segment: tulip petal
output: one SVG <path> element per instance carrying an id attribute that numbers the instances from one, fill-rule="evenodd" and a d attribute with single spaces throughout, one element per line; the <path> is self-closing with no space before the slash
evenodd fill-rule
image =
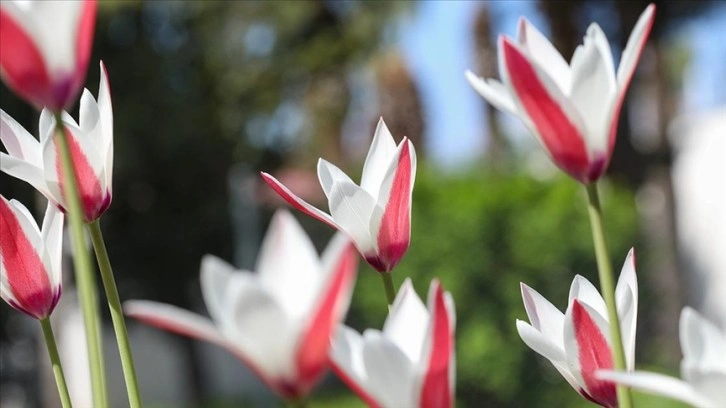
<path id="1" fill-rule="evenodd" d="M 562 56 L 545 36 L 533 25 L 525 18 L 521 17 L 518 25 L 517 40 L 521 45 L 529 54 L 535 63 L 542 68 L 555 83 L 562 92 L 568 94 L 571 88 L 571 71 L 570 67 Z"/>
<path id="2" fill-rule="evenodd" d="M 564 329 L 565 337 L 564 349 L 570 370 L 578 381 L 585 386 L 585 391 L 592 400 L 604 406 L 617 406 L 617 400 L 616 389 L 613 383 L 600 380 L 596 377 L 596 371 L 603 369 L 613 369 L 613 363 L 612 354 L 607 337 L 607 323 L 590 306 L 575 299 L 566 313 Z"/>
<path id="3" fill-rule="evenodd" d="M 718 327 L 700 315 L 690 307 L 685 307 L 682 312 L 680 319 L 680 338 L 681 346 L 684 357 L 682 364 L 685 366 L 691 366 L 698 367 L 704 371 L 719 371 L 726 374 L 726 335 L 718 329 Z M 690 381 L 689 377 L 685 379 Z"/>
<path id="4" fill-rule="evenodd" d="M 429 312 L 424 304 L 415 292 L 410 278 L 406 278 L 400 287 L 396 297 L 390 309 L 389 314 L 384 324 L 382 331 L 385 337 L 389 339 L 403 351 L 411 361 L 417 361 L 422 352 L 423 340 L 426 335 L 428 322 L 430 319 Z"/>
<path id="5" fill-rule="evenodd" d="M 590 281 L 580 275 L 576 275 L 572 282 L 569 294 L 568 304 L 572 304 L 573 300 L 577 299 L 581 302 L 586 304 L 595 310 L 599 316 L 606 319 L 608 315 L 606 304 L 599 292 Z"/>
<path id="6" fill-rule="evenodd" d="M 34 167 L 42 167 L 43 161 L 39 142 L 6 112 L 0 109 L 0 139 L 5 147 L 9 155 L 27 162 Z"/>
<path id="7" fill-rule="evenodd" d="M 383 212 L 380 218 L 376 216 L 372 217 L 370 229 L 377 237 L 378 258 L 386 265 L 386 271 L 390 271 L 404 255 L 410 244 L 412 193 L 415 181 L 417 161 L 414 146 L 408 139 L 404 138 L 399 147 L 396 156 L 398 160 L 391 162 L 378 194 L 377 208 L 382 208 Z"/>
<path id="8" fill-rule="evenodd" d="M 34 166 L 26 161 L 15 158 L 4 153 L 0 153 L 0 171 L 1 171 L 11 176 L 28 183 L 50 200 L 55 201 L 56 197 L 51 193 L 46 184 L 44 177 L 43 169 Z"/>
<path id="9" fill-rule="evenodd" d="M 412 363 L 401 349 L 378 332 L 374 330 L 366 330 L 364 334 L 363 359 L 368 375 L 367 382 L 371 390 L 375 390 L 376 399 L 383 407 L 417 407 L 418 396 L 411 395 L 414 390 L 413 383 L 415 377 L 412 373 L 414 367 Z"/>
<path id="10" fill-rule="evenodd" d="M 453 359 L 454 347 L 454 328 L 450 318 L 449 309 L 453 308 L 453 302 L 447 301 L 442 288 L 437 279 L 431 283 L 428 300 L 431 316 L 429 332 L 424 341 L 424 351 L 427 355 L 428 363 L 421 390 L 420 407 L 425 408 L 444 408 L 453 407 L 454 395 Z"/>
<path id="11" fill-rule="evenodd" d="M 375 197 L 386 174 L 386 170 L 389 166 L 394 156 L 397 147 L 390 132 L 382 118 L 380 118 L 375 131 L 374 136 L 363 167 L 360 186 Z"/>
<path id="12" fill-rule="evenodd" d="M 583 45 L 578 46 L 572 58 L 572 87 L 570 95 L 570 99 L 578 111 L 586 128 L 584 133 L 586 145 L 592 157 L 604 157 L 608 152 L 609 120 L 610 105 L 614 99 L 616 91 L 615 76 L 610 48 L 604 33 L 596 23 L 592 23 L 588 28 Z"/>
<path id="13" fill-rule="evenodd" d="M 617 283 L 615 296 L 618 313 L 622 329 L 622 336 L 628 370 L 633 370 L 635 363 L 635 348 L 637 321 L 638 301 L 638 289 L 635 264 L 636 257 L 634 249 L 631 249 L 628 254 L 624 263 Z"/>
<path id="14" fill-rule="evenodd" d="M 50 262 L 49 267 L 49 276 L 51 285 L 58 290 L 57 296 L 60 296 L 60 289 L 62 282 L 61 274 L 62 270 L 62 245 L 64 217 L 63 213 L 58 210 L 52 202 L 48 202 L 41 229 L 41 235 L 45 250 Z"/>
<path id="15" fill-rule="evenodd" d="M 588 183 L 588 171 L 590 160 L 583 136 L 584 127 L 576 109 L 543 69 L 530 61 L 522 50 L 508 38 L 500 36 L 499 47 L 501 65 L 505 69 L 500 69 L 503 81 L 508 84 L 513 91 L 515 102 L 518 106 L 518 112 L 525 112 L 530 122 L 525 120 L 525 124 L 529 125 L 545 147 L 555 164 L 576 179 Z"/>
<path id="16" fill-rule="evenodd" d="M 235 268 L 222 259 L 212 255 L 206 255 L 202 258 L 201 265 L 200 281 L 203 299 L 212 318 L 218 325 L 224 327 L 230 325 L 227 301 L 229 301 L 227 295 L 233 273 L 235 272 Z"/>
<path id="17" fill-rule="evenodd" d="M 296 356 L 296 361 L 300 380 L 304 386 L 311 387 L 324 372 L 328 365 L 328 356 L 330 348 L 331 337 L 336 325 L 347 312 L 356 274 L 357 265 L 355 252 L 352 245 L 344 239 L 345 245 L 333 272 L 328 284 L 323 293 L 316 297 L 320 299 L 304 332 Z"/>
<path id="18" fill-rule="evenodd" d="M 553 344 L 562 349 L 563 339 L 564 314 L 551 303 L 536 291 L 525 284 L 521 282 L 520 286 L 523 300 L 529 320 L 532 326 Z M 562 359 L 564 362 L 564 354 Z M 551 357 L 546 357 L 552 359 Z"/>
<path id="19" fill-rule="evenodd" d="M 340 228 L 335 222 L 330 215 L 325 213 L 306 202 L 297 196 L 275 178 L 269 174 L 261 171 L 261 175 L 264 181 L 276 192 L 291 205 L 297 209 L 310 216 L 331 226 L 336 229 Z"/>
<path id="20" fill-rule="evenodd" d="M 506 112 L 516 115 L 518 114 L 517 109 L 508 89 L 498 80 L 490 78 L 486 79 L 477 76 L 472 72 L 467 70 L 465 73 L 466 78 L 472 87 L 486 100 L 500 110 Z"/>
<path id="21" fill-rule="evenodd" d="M 0 273 L 2 281 L 4 299 L 14 308 L 37 319 L 42 319 L 50 315 L 58 300 L 56 286 L 51 285 L 51 275 L 47 269 L 50 265 L 46 258 L 39 230 L 32 216 L 22 204 L 14 200 L 9 201 L 0 195 Z"/>
<path id="22" fill-rule="evenodd" d="M 11 13 L 10 8 L 15 6 L 11 3 L 3 2 L 3 6 L 0 10 L 0 47 L 3 51 L 0 55 L 0 71 L 8 86 L 20 96 L 38 108 L 55 105 L 50 91 L 51 87 L 51 81 L 44 57 L 34 40 L 23 27 L 23 21 L 17 21 L 18 13 Z"/>
<path id="23" fill-rule="evenodd" d="M 381 404 L 375 400 L 370 391 L 367 383 L 368 375 L 363 357 L 363 352 L 364 344 L 363 337 L 355 330 L 341 324 L 338 327 L 332 341 L 330 352 L 330 356 L 332 368 L 335 373 L 343 382 L 372 408 L 380 408 Z"/>
<path id="24" fill-rule="evenodd" d="M 524 321 L 518 320 L 516 322 L 517 331 L 524 343 L 531 349 L 549 360 L 557 370 L 565 379 L 577 392 L 581 392 L 582 387 L 577 381 L 569 369 L 562 344 L 553 343 L 551 339 L 546 337 L 539 331 Z"/>
<path id="25" fill-rule="evenodd" d="M 305 316 L 311 307 L 322 282 L 320 274 L 320 262 L 315 248 L 309 238 L 295 218 L 287 210 L 279 210 L 274 214 L 262 243 L 255 269 L 258 274 L 260 285 L 266 289 L 284 309 L 288 315 L 294 318 Z"/>
<path id="26" fill-rule="evenodd" d="M 710 401 L 699 394 L 690 384 L 675 378 L 661 374 L 646 372 L 636 372 L 628 373 L 603 370 L 597 373 L 598 378 L 624 385 L 646 392 L 657 394 L 682 401 L 688 404 L 701 408 L 717 408 L 718 404 L 714 401 Z"/>
<path id="27" fill-rule="evenodd" d="M 112 189 L 113 159 L 114 146 L 113 148 L 113 116 L 111 94 L 106 67 L 101 60 L 100 65 L 100 78 L 97 103 L 99 109 L 100 121 L 102 128 L 101 136 L 102 138 L 102 147 L 100 151 L 105 153 L 105 162 L 104 166 L 106 179 L 105 185 L 109 193 Z"/>

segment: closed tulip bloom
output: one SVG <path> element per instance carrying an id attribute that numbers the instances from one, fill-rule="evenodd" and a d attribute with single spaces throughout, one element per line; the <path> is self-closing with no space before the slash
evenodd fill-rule
<path id="1" fill-rule="evenodd" d="M 572 283 L 569 296 L 568 307 L 564 315 L 540 294 L 526 285 L 521 285 L 522 295 L 525 307 L 530 323 L 517 320 L 516 325 L 520 336 L 527 346 L 548 359 L 573 388 L 585 398 L 604 407 L 618 407 L 615 383 L 596 378 L 596 372 L 601 369 L 612 369 L 614 365 L 609 336 L 609 323 L 605 302 L 595 287 L 586 279 L 578 275 Z M 634 367 L 635 337 L 638 297 L 634 250 L 631 249 L 624 263 L 616 289 L 616 302 L 623 338 L 627 369 L 631 371 Z"/>
<path id="2" fill-rule="evenodd" d="M 157 327 L 190 337 L 211 342 L 225 348 L 251 368 L 271 389 L 287 400 L 304 398 L 319 380 L 328 366 L 328 351 L 333 330 L 342 320 L 347 312 L 356 276 L 356 254 L 345 235 L 337 234 L 319 259 L 311 241 L 291 214 L 279 210 L 274 217 L 263 243 L 256 267 L 257 273 L 236 270 L 224 261 L 209 255 L 202 260 L 201 281 L 202 293 L 211 319 L 169 305 L 146 301 L 128 301 L 124 308 L 127 315 Z"/>
<path id="3" fill-rule="evenodd" d="M 72 105 L 84 83 L 91 53 L 97 6 L 96 0 L 59 1 L 3 0 L 0 4 L 0 75 L 9 88 L 38 109 L 46 107 L 56 113 Z"/>
<path id="4" fill-rule="evenodd" d="M 280 196 L 297 209 L 349 235 L 358 250 L 370 265 L 380 272 L 390 272 L 406 253 L 410 244 L 411 199 L 416 171 L 416 155 L 412 144 L 406 137 L 397 145 L 382 119 L 378 123 L 363 169 L 360 187 L 356 184 L 339 168 L 323 159 L 319 160 L 317 169 L 320 182 L 329 204 L 330 214 L 325 213 L 299 198 L 272 176 L 263 172 L 262 177 Z"/>
<path id="5" fill-rule="evenodd" d="M 98 101 L 96 101 L 88 90 L 84 90 L 80 105 L 80 120 L 78 124 L 68 113 L 63 112 L 63 124 L 66 130 L 85 221 L 90 222 L 100 217 L 109 208 L 112 197 L 113 145 L 113 118 L 110 92 L 105 67 L 101 62 L 101 77 L 99 87 Z M 64 180 L 57 142 L 55 116 L 46 108 L 41 114 L 39 127 L 40 131 L 40 140 L 36 139 L 4 111 L 0 111 L 0 138 L 8 153 L 0 153 L 0 168 L 3 172 L 29 183 L 52 202 L 65 211 L 67 207 L 64 191 Z"/>
<path id="6" fill-rule="evenodd" d="M 437 280 L 432 281 L 428 296 L 428 309 L 414 291 L 410 279 L 406 279 L 399 291 L 381 331 L 369 329 L 361 335 L 349 327 L 342 325 L 338 328 L 330 354 L 334 369 L 338 376 L 371 407 L 392 408 L 452 408 L 455 396 L 455 317 L 454 302 L 450 294 L 444 291 Z"/>
<path id="7" fill-rule="evenodd" d="M 718 327 L 687 306 L 682 312 L 680 318 L 680 340 L 683 356 L 681 363 L 681 374 L 682 380 L 658 373 L 642 372 L 637 371 L 632 373 L 605 371 L 597 373 L 600 378 L 609 380 L 647 392 L 660 395 L 679 400 L 700 408 L 722 408 L 726 402 L 726 331 Z"/>
<path id="8" fill-rule="evenodd" d="M 62 286 L 61 275 L 62 235 L 64 215 L 49 203 L 40 230 L 26 207 L 16 200 L 8 200 L 0 194 L 0 297 L 14 308 L 36 319 L 43 320 L 51 315 L 60 298 Z"/>
<path id="9" fill-rule="evenodd" d="M 499 109 L 516 115 L 539 140 L 554 163 L 573 178 L 585 184 L 595 181 L 603 175 L 609 163 L 615 143 L 619 116 L 626 93 L 654 20 L 655 6 L 651 4 L 642 13 L 629 38 L 616 72 L 609 43 L 598 24 L 592 23 L 587 30 L 583 45 L 578 46 L 569 65 L 546 38 L 524 18 L 520 20 L 517 41 L 502 35 L 498 42 L 499 71 L 502 82 L 492 79 L 482 79 L 467 70 L 466 76 L 471 85 L 490 103 Z"/>

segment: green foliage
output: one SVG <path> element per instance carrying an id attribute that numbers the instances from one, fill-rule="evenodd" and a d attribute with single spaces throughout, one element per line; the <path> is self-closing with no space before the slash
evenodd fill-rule
<path id="1" fill-rule="evenodd" d="M 593 251 L 584 188 L 564 176 L 553 181 L 538 181 L 524 175 L 498 175 L 472 171 L 463 175 L 443 175 L 423 167 L 418 173 L 414 195 L 411 249 L 393 274 L 397 285 L 410 276 L 419 294 L 425 298 L 431 278 L 438 278 L 455 299 L 457 310 L 457 395 L 460 406 L 499 406 L 506 407 L 539 406 L 578 407 L 588 404 L 575 393 L 547 361 L 525 346 L 516 332 L 515 319 L 526 319 L 518 282 L 526 282 L 564 311 L 571 281 L 577 273 L 597 284 L 597 270 Z M 613 264 L 618 272 L 629 248 L 635 244 L 636 216 L 632 194 L 621 188 L 606 186 L 602 192 L 607 231 Z M 372 270 L 361 270 L 349 324 L 359 329 L 382 326 L 387 311 L 381 281 Z"/>

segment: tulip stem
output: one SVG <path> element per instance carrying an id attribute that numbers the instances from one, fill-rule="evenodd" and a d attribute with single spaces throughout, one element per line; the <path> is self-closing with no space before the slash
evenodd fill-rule
<path id="1" fill-rule="evenodd" d="M 52 368 L 56 382 L 61 402 L 63 408 L 72 408 L 72 405 L 63 370 L 50 321 L 50 318 L 40 319 L 40 322 L 42 329 L 49 356 L 52 364 Z"/>
<path id="2" fill-rule="evenodd" d="M 107 299 L 117 340 L 129 401 L 131 408 L 138 408 L 142 406 L 134 363 L 126 326 L 123 314 L 120 300 L 112 269 L 100 226 L 100 221 L 97 219 L 87 224 L 91 238 Z"/>
<path id="3" fill-rule="evenodd" d="M 81 205 L 76 177 L 68 142 L 68 137 L 60 113 L 55 113 L 57 135 L 56 134 L 63 180 L 62 186 L 72 237 L 73 260 L 84 324 L 91 378 L 91 384 L 94 406 L 98 408 L 104 408 L 108 406 L 103 355 L 101 340 L 101 329 L 96 288 L 96 281 L 86 243 L 86 239 L 83 229 L 84 218 Z"/>
<path id="4" fill-rule="evenodd" d="M 395 287 L 392 280 L 392 274 L 387 272 L 383 272 L 378 274 L 381 276 L 384 287 L 386 297 L 388 306 L 392 306 L 394 301 L 396 292 Z"/>
<path id="5" fill-rule="evenodd" d="M 603 228 L 602 213 L 596 181 L 585 186 L 588 196 L 588 209 L 597 261 L 601 291 L 607 307 L 614 364 L 614 369 L 618 371 L 625 371 L 627 368 L 621 333 L 621 326 L 617 310 L 613 280 L 613 271 L 608 252 Z M 619 408 L 629 408 L 633 406 L 631 393 L 627 387 L 618 385 L 617 390 Z"/>

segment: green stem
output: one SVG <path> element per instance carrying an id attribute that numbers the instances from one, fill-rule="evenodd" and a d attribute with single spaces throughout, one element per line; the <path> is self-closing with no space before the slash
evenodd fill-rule
<path id="1" fill-rule="evenodd" d="M 607 307 L 614 364 L 615 371 L 626 371 L 626 360 L 622 340 L 620 323 L 616 304 L 613 272 L 606 244 L 603 227 L 602 212 L 596 182 L 586 185 L 588 197 L 588 208 L 598 268 L 601 291 Z M 632 397 L 628 388 L 623 386 L 617 386 L 619 408 L 629 408 L 633 406 Z"/>
<path id="2" fill-rule="evenodd" d="M 395 287 L 392 280 L 392 273 L 383 272 L 378 274 L 381 276 L 384 287 L 386 297 L 389 308 L 393 304 L 395 297 L 396 292 Z"/>
<path id="3" fill-rule="evenodd" d="M 104 365 L 101 340 L 101 327 L 99 315 L 95 276 L 93 272 L 83 229 L 84 216 L 83 216 L 76 178 L 68 143 L 68 137 L 60 115 L 55 114 L 57 134 L 55 135 L 61 162 L 63 181 L 63 196 L 66 202 L 66 210 L 69 220 L 73 243 L 73 255 L 74 267 L 79 294 L 79 299 L 82 311 L 86 336 L 91 377 L 91 384 L 94 406 L 98 408 L 108 407 Z"/>
<path id="4" fill-rule="evenodd" d="M 72 408 L 72 405 L 59 355 L 56 344 L 55 339 L 49 318 L 45 318 L 40 321 L 50 359 L 52 364 L 52 368 L 63 408 Z"/>
<path id="5" fill-rule="evenodd" d="M 88 229 L 91 237 L 107 299 L 117 340 L 126 386 L 131 408 L 138 408 L 142 406 L 130 343 L 118 293 L 112 269 L 100 226 L 100 221 L 97 219 L 87 224 Z"/>

